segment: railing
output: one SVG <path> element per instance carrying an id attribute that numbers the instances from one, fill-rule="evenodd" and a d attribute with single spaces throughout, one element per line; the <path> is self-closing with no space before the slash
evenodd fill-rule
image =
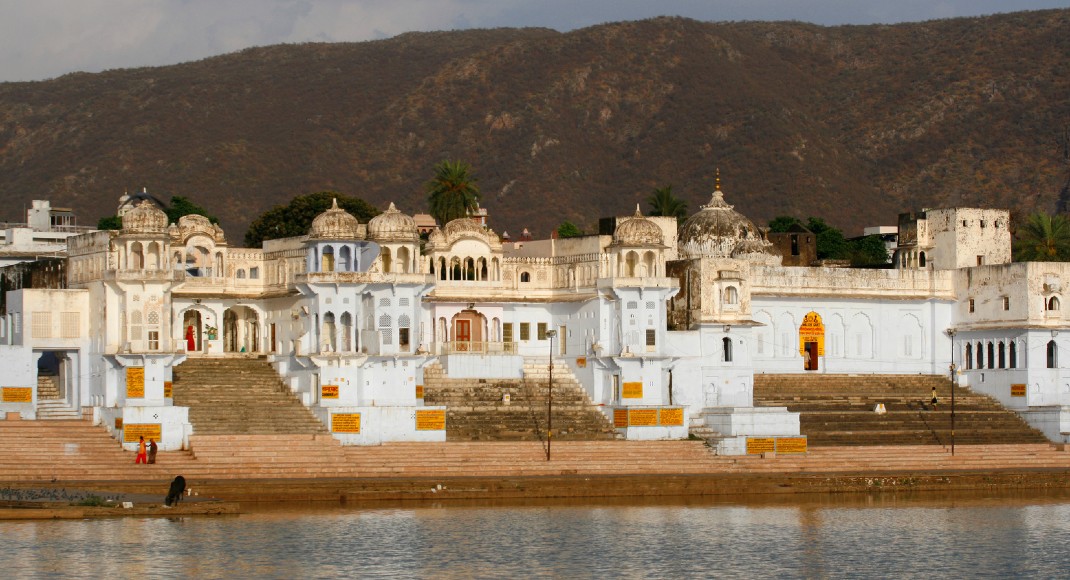
<path id="1" fill-rule="evenodd" d="M 517 353 L 517 342 L 460 341 L 444 342 L 434 343 L 434 355 L 459 354 L 504 355 L 513 355 Z"/>

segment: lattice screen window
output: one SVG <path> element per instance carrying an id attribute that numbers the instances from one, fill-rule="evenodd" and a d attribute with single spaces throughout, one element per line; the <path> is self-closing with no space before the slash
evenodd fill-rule
<path id="1" fill-rule="evenodd" d="M 637 309 L 639 304 L 635 301 L 630 301 L 628 302 L 627 303 L 627 309 L 632 310 Z"/>
<path id="2" fill-rule="evenodd" d="M 382 328 L 381 331 L 382 338 L 382 342 L 384 345 L 388 345 L 392 344 L 393 336 L 393 331 L 389 328 Z"/>
<path id="3" fill-rule="evenodd" d="M 382 328 L 387 328 L 391 327 L 391 316 L 383 314 L 385 315 L 380 316 L 379 321 L 379 326 Z"/>
<path id="4" fill-rule="evenodd" d="M 141 311 L 136 310 L 131 313 L 130 320 L 130 339 L 139 341 L 142 340 L 142 333 L 143 325 L 142 327 L 143 317 Z"/>
<path id="5" fill-rule="evenodd" d="M 651 310 L 655 310 L 656 306 L 654 301 L 647 301 L 645 304 L 646 309 Z"/>
<path id="6" fill-rule="evenodd" d="M 390 299 L 385 297 L 380 299 L 379 306 L 382 307 L 388 307 L 392 304 L 391 303 Z"/>
<path id="7" fill-rule="evenodd" d="M 403 298 L 399 298 L 398 306 L 402 307 L 408 307 L 410 304 L 409 298 L 405 297 L 401 297 Z"/>
<path id="8" fill-rule="evenodd" d="M 51 338 L 52 321 L 51 312 L 47 311 L 35 311 L 32 315 L 32 321 L 31 336 L 34 338 Z"/>
<path id="9" fill-rule="evenodd" d="M 80 314 L 77 312 L 61 312 L 60 326 L 61 338 L 77 338 L 80 333 Z"/>

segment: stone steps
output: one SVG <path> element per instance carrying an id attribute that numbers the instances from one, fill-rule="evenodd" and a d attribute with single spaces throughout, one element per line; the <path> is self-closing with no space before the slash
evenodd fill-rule
<path id="1" fill-rule="evenodd" d="M 919 375 L 816 375 L 808 374 L 774 375 L 755 375 L 754 402 L 756 406 L 779 406 L 800 414 L 800 426 L 811 447 L 835 446 L 913 445 L 917 444 L 946 445 L 950 443 L 950 403 L 951 385 L 948 377 Z M 956 387 L 956 443 L 971 444 L 1000 443 L 1047 443 L 1043 434 L 1029 427 L 1021 417 L 999 405 L 995 400 L 962 387 Z M 935 386 L 940 403 L 935 410 L 930 408 L 929 399 Z M 878 415 L 872 411 L 878 403 L 884 404 L 888 413 Z"/>

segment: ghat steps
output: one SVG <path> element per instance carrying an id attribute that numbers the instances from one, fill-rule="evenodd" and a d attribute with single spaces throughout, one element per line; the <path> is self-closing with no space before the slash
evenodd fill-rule
<path id="1" fill-rule="evenodd" d="M 215 358 L 191 357 L 174 369 L 173 384 L 173 399 L 175 406 L 189 406 L 189 419 L 195 435 L 254 434 L 327 434 L 326 428 L 290 391 L 273 368 L 264 359 L 241 357 Z"/>
<path id="2" fill-rule="evenodd" d="M 327 435 L 192 435 L 190 451 L 160 452 L 156 465 L 134 465 L 134 453 L 125 451 L 104 430 L 85 421 L 0 421 L 0 485 L 15 483 L 58 482 L 159 481 L 161 494 L 171 478 L 181 473 L 194 488 L 209 480 L 376 478 L 454 476 L 489 477 L 571 475 L 731 474 L 828 473 L 876 475 L 951 471 L 1070 470 L 1070 452 L 1060 451 L 1050 444 L 959 445 L 954 456 L 937 445 L 818 447 L 803 455 L 733 457 L 712 455 L 701 441 L 554 441 L 551 461 L 547 461 L 542 441 L 398 443 L 369 447 L 343 447 Z"/>
<path id="3" fill-rule="evenodd" d="M 57 384 L 57 378 L 53 375 L 39 374 L 37 389 L 37 418 L 43 420 L 75 420 L 83 418 L 81 413 L 67 404 L 66 400 L 62 396 Z"/>
<path id="4" fill-rule="evenodd" d="M 791 411 L 800 413 L 800 427 L 810 446 L 893 445 L 951 445 L 951 385 L 947 377 L 924 375 L 759 374 L 754 378 L 754 405 L 759 406 L 785 406 Z M 1004 408 L 991 398 L 962 387 L 955 387 L 955 444 L 960 445 L 1046 443 L 1047 439 L 1015 413 Z M 929 402 L 935 386 L 939 403 L 934 410 Z M 878 403 L 884 404 L 887 414 L 876 414 L 874 410 Z"/>
<path id="5" fill-rule="evenodd" d="M 427 366 L 424 371 L 424 404 L 447 406 L 447 441 L 502 441 L 539 440 L 545 437 L 547 425 L 549 370 L 549 358 L 527 360 L 524 365 L 524 379 L 471 379 L 449 378 L 438 363 Z M 612 439 L 616 437 L 615 431 L 604 414 L 590 401 L 582 387 L 564 364 L 555 364 L 553 369 L 552 424 L 554 441 Z"/>

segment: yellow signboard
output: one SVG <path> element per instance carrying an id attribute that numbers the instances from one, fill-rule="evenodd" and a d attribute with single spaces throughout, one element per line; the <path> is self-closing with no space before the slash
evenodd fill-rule
<path id="1" fill-rule="evenodd" d="M 683 408 L 662 408 L 660 411 L 660 424 L 664 426 L 683 426 Z"/>
<path id="2" fill-rule="evenodd" d="M 162 439 L 162 428 L 161 424 L 126 424 L 123 429 L 123 439 L 124 443 L 138 442 L 140 437 L 144 437 L 146 441 L 153 439 L 158 442 Z"/>
<path id="3" fill-rule="evenodd" d="M 424 385 L 416 385 L 416 398 L 419 399 L 423 399 L 424 397 Z"/>
<path id="4" fill-rule="evenodd" d="M 614 409 L 613 415 L 614 427 L 617 428 L 628 428 L 628 409 Z"/>
<path id="5" fill-rule="evenodd" d="M 337 433 L 355 433 L 359 434 L 361 431 L 361 413 L 338 413 L 331 415 L 331 431 Z"/>
<path id="6" fill-rule="evenodd" d="M 629 426 L 656 426 L 658 417 L 658 409 L 630 409 L 629 416 Z"/>
<path id="7" fill-rule="evenodd" d="M 746 440 L 746 450 L 747 454 L 758 454 L 771 453 L 775 452 L 775 439 L 770 437 L 768 438 L 762 438 L 748 437 Z"/>
<path id="8" fill-rule="evenodd" d="M 416 431 L 433 430 L 443 430 L 447 427 L 445 425 L 446 417 L 445 410 L 416 410 Z"/>
<path id="9" fill-rule="evenodd" d="M 807 437 L 781 437 L 776 439 L 776 454 L 796 454 L 807 453 Z"/>
<path id="10" fill-rule="evenodd" d="M 1011 397 L 1026 397 L 1026 384 L 1011 384 Z"/>
<path id="11" fill-rule="evenodd" d="M 623 382 L 622 397 L 625 398 L 642 398 L 643 394 L 643 382 Z"/>
<path id="12" fill-rule="evenodd" d="M 164 398 L 173 398 L 173 385 L 172 381 L 164 381 Z"/>
<path id="13" fill-rule="evenodd" d="M 339 385 L 321 385 L 321 399 L 339 399 Z"/>
<path id="14" fill-rule="evenodd" d="M 810 311 L 804 318 L 799 330 L 799 351 L 802 356 L 806 350 L 806 343 L 812 342 L 817 343 L 818 349 L 818 356 L 825 356 L 825 329 L 820 316 L 816 312 Z"/>
<path id="15" fill-rule="evenodd" d="M 32 387 L 3 387 L 2 394 L 2 402 L 9 403 L 32 403 Z"/>
<path id="16" fill-rule="evenodd" d="M 144 367 L 126 367 L 126 386 L 127 390 L 126 395 L 127 398 L 144 398 Z"/>

